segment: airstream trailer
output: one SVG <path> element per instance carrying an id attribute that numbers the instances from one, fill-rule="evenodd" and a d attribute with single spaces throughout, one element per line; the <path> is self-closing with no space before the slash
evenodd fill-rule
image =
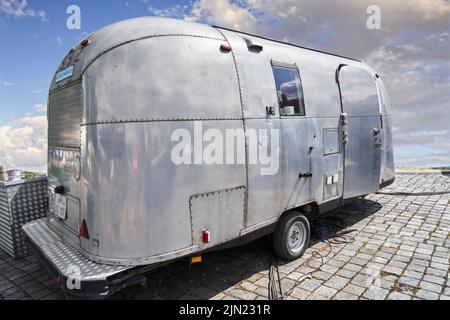
<path id="1" fill-rule="evenodd" d="M 385 87 L 376 72 L 360 61 L 223 28 L 164 18 L 146 17 L 119 22 L 95 32 L 71 50 L 60 65 L 51 84 L 48 103 L 48 151 L 49 203 L 48 218 L 25 225 L 24 233 L 31 248 L 67 292 L 84 297 L 109 295 L 137 281 L 143 272 L 177 259 L 197 256 L 203 252 L 242 243 L 273 233 L 275 253 L 286 259 L 296 259 L 302 255 L 309 242 L 309 219 L 312 215 L 335 208 L 352 199 L 376 192 L 394 181 L 390 102 Z M 208 145 L 223 136 L 208 157 Z"/>

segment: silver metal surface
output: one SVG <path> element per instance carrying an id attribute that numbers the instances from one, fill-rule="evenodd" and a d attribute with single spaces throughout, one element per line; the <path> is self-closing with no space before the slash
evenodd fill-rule
<path id="1" fill-rule="evenodd" d="M 48 110 L 48 142 L 49 146 L 64 148 L 80 148 L 80 134 L 81 136 L 80 126 L 82 119 L 83 106 L 82 87 L 81 82 L 76 82 L 71 84 L 63 89 L 53 92 L 49 95 Z"/>
<path id="2" fill-rule="evenodd" d="M 300 222 L 295 222 L 291 227 L 288 232 L 288 239 L 287 237 L 288 245 L 288 249 L 294 254 L 298 254 L 307 244 L 306 245 L 307 232 L 306 228 L 304 224 Z"/>
<path id="3" fill-rule="evenodd" d="M 393 149 L 392 121 L 392 115 L 391 104 L 390 99 L 384 84 L 381 79 L 377 79 L 377 84 L 379 92 L 380 102 L 381 107 L 382 117 L 383 139 L 381 149 L 381 166 L 380 183 L 384 183 L 390 181 L 395 178 L 395 169 Z"/>
<path id="4" fill-rule="evenodd" d="M 55 188 L 59 186 L 64 186 L 65 191 L 64 196 L 67 200 L 67 207 L 66 218 L 64 223 L 73 234 L 78 234 L 80 226 L 80 189 L 81 167 L 81 158 L 80 149 L 76 149 L 60 148 L 49 146 L 48 155 L 48 175 L 49 197 L 49 216 L 55 216 L 54 210 Z M 79 133 L 81 136 L 81 129 L 79 128 Z"/>
<path id="5" fill-rule="evenodd" d="M 41 175 L 35 178 L 24 180 L 19 175 L 18 179 L 6 181 L 0 181 L 0 248 L 16 259 L 22 258 L 30 254 L 26 245 L 22 240 L 21 226 L 29 222 L 38 219 L 44 218 L 46 215 L 45 205 L 47 193 L 47 178 Z"/>
<path id="6" fill-rule="evenodd" d="M 200 249 L 206 249 L 221 244 L 239 237 L 240 232 L 244 226 L 245 195 L 246 191 L 245 187 L 237 187 L 232 189 L 222 190 L 193 196 L 190 200 L 190 206 L 192 226 L 192 237 L 194 245 L 198 245 Z M 204 231 L 210 231 L 211 239 L 209 243 L 203 243 L 202 235 Z"/>
<path id="7" fill-rule="evenodd" d="M 375 192 L 379 190 L 380 182 L 381 158 L 381 147 L 377 140 L 377 136 L 381 130 L 381 109 L 379 103 L 378 89 L 376 85 L 375 78 L 368 72 L 360 67 L 348 66 L 344 66 L 339 72 L 339 87 L 341 92 L 342 102 L 342 111 L 347 114 L 347 123 L 344 130 L 345 134 L 348 138 L 348 142 L 345 143 L 344 178 L 344 198 L 351 198 Z"/>
<path id="8" fill-rule="evenodd" d="M 79 123 L 80 147 L 75 149 L 71 136 L 62 131 L 49 151 L 50 194 L 57 185 L 67 187 L 67 197 L 70 204 L 66 221 L 50 216 L 47 224 L 55 233 L 76 248 L 84 257 L 100 263 L 130 266 L 162 262 L 189 255 L 275 223 L 285 211 L 308 204 L 321 204 L 377 191 L 380 183 L 394 179 L 390 105 L 385 88 L 373 70 L 361 62 L 236 32 L 178 20 L 148 17 L 124 21 L 104 28 L 89 36 L 91 42 L 85 49 L 78 46 L 65 58 L 57 72 L 74 65 L 74 75 L 62 81 L 52 83 L 51 95 L 65 94 L 74 82 L 81 82 L 83 100 L 82 117 Z M 279 130 L 279 169 L 272 175 L 261 175 L 262 165 L 249 163 L 249 138 L 237 136 L 238 150 L 246 154 L 246 162 L 238 164 L 207 164 L 177 165 L 170 159 L 173 146 L 172 133 L 178 129 L 186 129 L 193 137 L 198 124 L 205 130 L 212 129 L 225 133 L 226 129 L 246 131 Z M 300 73 L 306 116 L 280 116 L 273 66 L 274 61 L 284 65 L 297 66 Z M 360 90 L 359 105 L 347 100 L 349 92 L 357 87 L 362 73 L 369 78 L 370 93 Z M 88 227 L 90 239 L 79 238 L 77 232 L 83 219 Z M 210 231 L 211 243 L 205 246 L 200 239 L 204 230 Z M 343 81 L 346 70 L 357 70 L 358 77 Z M 347 124 L 342 124 L 341 113 L 348 113 Z M 337 71 L 344 65 L 341 76 L 336 78 Z M 231 46 L 232 50 L 223 50 L 223 44 Z M 344 142 L 344 132 L 348 132 L 348 143 Z M 339 86 L 343 92 L 342 105 Z M 250 49 L 248 43 L 258 45 Z"/>
<path id="9" fill-rule="evenodd" d="M 78 250 L 67 243 L 53 231 L 49 227 L 45 219 L 41 219 L 30 223 L 24 226 L 23 229 L 29 239 L 35 246 L 39 247 L 42 253 L 53 265 L 57 269 L 58 273 L 64 277 L 74 276 L 74 272 L 76 272 L 76 279 L 82 281 L 104 280 L 113 275 L 122 272 L 130 268 L 119 266 L 114 266 L 94 263 L 81 255 Z"/>

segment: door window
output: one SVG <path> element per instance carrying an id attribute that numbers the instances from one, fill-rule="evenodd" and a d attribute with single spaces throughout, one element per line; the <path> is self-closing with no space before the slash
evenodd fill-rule
<path id="1" fill-rule="evenodd" d="M 345 106 L 345 112 L 350 116 L 359 116 L 380 115 L 380 110 L 378 92 L 375 80 L 366 70 L 357 67 L 345 66 L 339 72 L 339 80 L 342 102 Z"/>
<path id="2" fill-rule="evenodd" d="M 290 67 L 287 66 L 273 65 L 273 68 L 280 111 L 280 115 L 285 116 L 305 116 L 305 109 L 303 92 L 301 79 L 299 71 L 296 66 Z"/>

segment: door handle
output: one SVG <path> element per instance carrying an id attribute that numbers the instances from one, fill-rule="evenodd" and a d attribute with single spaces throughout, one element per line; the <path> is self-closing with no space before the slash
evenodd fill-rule
<path id="1" fill-rule="evenodd" d="M 383 131 L 382 129 L 374 128 L 373 131 L 375 143 L 376 148 L 377 147 L 381 147 L 383 144 L 383 137 L 382 133 Z"/>
<path id="2" fill-rule="evenodd" d="M 268 116 L 274 116 L 276 115 L 275 108 L 273 107 L 267 106 L 266 108 L 266 112 Z"/>
<path id="3" fill-rule="evenodd" d="M 299 172 L 299 177 L 300 179 L 305 178 L 310 178 L 314 175 L 313 174 L 309 172 L 307 173 L 301 172 L 300 174 Z"/>

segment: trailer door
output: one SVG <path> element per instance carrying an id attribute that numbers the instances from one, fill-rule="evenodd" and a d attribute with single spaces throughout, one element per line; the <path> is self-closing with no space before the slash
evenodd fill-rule
<path id="1" fill-rule="evenodd" d="M 344 183 L 343 198 L 346 199 L 363 195 L 379 191 L 381 156 L 381 137 L 382 133 L 379 100 L 375 79 L 365 70 L 357 67 L 345 66 L 338 70 L 338 79 L 341 96 L 342 108 L 342 130 L 344 149 Z"/>

